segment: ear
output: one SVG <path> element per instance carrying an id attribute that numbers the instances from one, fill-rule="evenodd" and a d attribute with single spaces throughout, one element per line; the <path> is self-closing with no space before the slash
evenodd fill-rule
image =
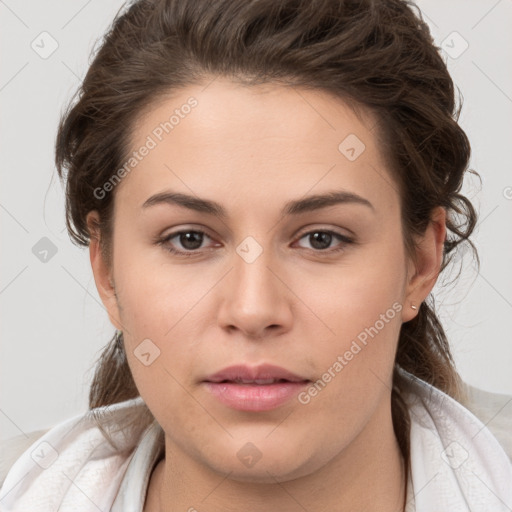
<path id="1" fill-rule="evenodd" d="M 425 233 L 421 239 L 417 241 L 416 256 L 416 261 L 409 260 L 408 267 L 408 273 L 402 321 L 406 322 L 414 318 L 418 312 L 421 304 L 427 297 L 430 292 L 433 288 L 437 280 L 442 262 L 443 255 L 444 243 L 446 236 L 446 210 L 442 207 L 436 207 L 431 214 L 431 219 Z M 412 309 L 411 305 L 417 306 L 417 310 Z"/>
<path id="2" fill-rule="evenodd" d="M 91 265 L 97 289 L 101 299 L 109 316 L 111 323 L 118 329 L 122 330 L 122 325 L 120 320 L 119 307 L 115 291 L 115 285 L 113 281 L 112 269 L 108 268 L 103 256 L 100 246 L 100 232 L 99 225 L 100 220 L 98 212 L 95 210 L 88 213 L 86 220 L 90 236 L 89 252 Z"/>

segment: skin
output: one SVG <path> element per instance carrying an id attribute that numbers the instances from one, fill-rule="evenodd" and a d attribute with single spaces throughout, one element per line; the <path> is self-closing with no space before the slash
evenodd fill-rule
<path id="1" fill-rule="evenodd" d="M 405 254 L 397 188 L 385 166 L 374 132 L 375 120 L 368 112 L 360 118 L 342 101 L 319 91 L 291 89 L 275 85 L 243 87 L 217 77 L 208 87 L 193 85 L 152 106 L 133 128 L 133 149 L 141 147 L 154 128 L 193 95 L 199 103 L 116 187 L 112 267 L 107 267 L 99 249 L 100 233 L 94 231 L 95 211 L 87 217 L 92 234 L 90 257 L 96 285 L 113 324 L 123 331 L 129 364 L 141 395 L 165 432 L 165 457 L 152 473 L 144 511 L 240 511 L 319 511 L 336 510 L 394 512 L 402 510 L 405 489 L 402 459 L 392 427 L 390 400 L 393 364 L 400 327 L 418 313 L 409 306 L 421 304 L 434 286 L 440 267 L 445 236 L 445 209 L 436 208 L 424 237 L 417 240 L 416 263 Z M 372 326 L 396 302 L 403 307 L 306 406 L 295 399 L 271 411 L 255 412 L 234 411 L 213 398 L 200 382 L 209 375 L 235 363 L 278 365 L 313 381 L 318 380 L 365 328 Z M 284 202 L 343 188 L 370 200 L 375 210 L 353 202 L 293 216 L 280 215 Z M 142 210 L 145 199 L 166 189 L 216 201 L 228 211 L 225 219 L 175 205 L 161 204 Z M 173 255 L 153 240 L 185 228 L 207 231 L 194 258 Z M 337 148 L 348 134 L 355 134 L 367 147 L 355 161 L 349 161 Z M 160 356 L 147 367 L 134 355 L 135 348 L 147 337 L 160 349 Z M 254 238 L 263 250 L 253 263 L 246 262 L 235 250 L 248 235 Z M 332 230 L 357 240 L 348 245 L 334 237 L 319 250 L 310 233 Z M 262 457 L 251 468 L 242 464 L 236 454 L 248 441 L 256 446 Z M 186 252 L 183 238 L 175 237 L 167 244 Z"/>

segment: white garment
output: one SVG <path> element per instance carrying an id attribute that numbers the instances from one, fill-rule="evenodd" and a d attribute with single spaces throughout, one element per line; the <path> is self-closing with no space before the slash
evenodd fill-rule
<path id="1" fill-rule="evenodd" d="M 112 433 L 117 449 L 109 444 L 90 415 L 81 415 L 56 425 L 23 453 L 10 470 L 0 491 L 0 512 L 64 512 L 79 511 L 142 512 L 150 474 L 163 452 L 163 431 L 156 421 L 143 432 L 134 428 L 129 431 Z M 407 512 L 503 512 L 512 510 L 512 464 L 502 447 L 483 423 L 455 400 L 428 384 L 406 373 L 409 383 L 409 392 L 405 397 L 411 414 L 411 466 L 408 479 Z M 115 416 L 129 408 L 136 409 L 144 406 L 141 397 L 103 408 Z"/>

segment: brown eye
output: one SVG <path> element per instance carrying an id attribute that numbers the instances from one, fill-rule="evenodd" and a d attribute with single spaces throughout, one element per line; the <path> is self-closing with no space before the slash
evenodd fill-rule
<path id="1" fill-rule="evenodd" d="M 335 232 L 327 230 L 316 230 L 303 234 L 299 240 L 307 239 L 310 245 L 310 247 L 301 246 L 305 248 L 310 248 L 316 251 L 328 251 L 330 252 L 344 249 L 345 245 L 353 243 L 351 239 L 345 236 Z M 334 248 L 330 245 L 337 240 L 343 242 L 338 244 Z"/>
<path id="2" fill-rule="evenodd" d="M 195 231 L 189 231 L 187 232 L 182 232 L 174 236 L 173 238 L 178 238 L 178 240 L 185 249 L 190 250 L 194 250 L 199 249 L 202 243 L 203 239 L 204 233 L 199 232 Z"/>
<path id="3" fill-rule="evenodd" d="M 157 242 L 158 244 L 163 246 L 168 251 L 178 255 L 189 256 L 198 255 L 205 238 L 212 240 L 205 232 L 198 230 L 183 230 L 172 233 Z"/>
<path id="4" fill-rule="evenodd" d="M 325 249 L 329 248 L 333 238 L 332 234 L 325 232 L 316 232 L 308 235 L 310 242 L 313 248 L 318 249 Z"/>

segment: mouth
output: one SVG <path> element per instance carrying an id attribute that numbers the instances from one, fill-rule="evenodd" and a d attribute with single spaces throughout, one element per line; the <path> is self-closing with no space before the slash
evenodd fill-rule
<path id="1" fill-rule="evenodd" d="M 304 377 L 298 375 L 284 368 L 275 365 L 265 364 L 253 367 L 246 365 L 240 364 L 227 367 L 214 374 L 207 377 L 204 381 L 217 383 L 222 382 L 233 382 L 241 384 L 255 384 L 262 385 L 275 383 L 276 381 L 301 382 L 308 380 Z"/>
<path id="2" fill-rule="evenodd" d="M 297 395 L 304 387 L 312 382 L 308 379 L 297 375 L 281 367 L 270 365 L 264 365 L 257 367 L 252 367 L 237 365 L 222 370 L 204 380 L 203 383 L 206 391 L 224 405 L 237 410 L 251 412 L 268 411 L 284 405 Z"/>
<path id="3" fill-rule="evenodd" d="M 271 378 L 269 379 L 237 379 L 233 380 L 211 381 L 207 381 L 205 382 L 222 383 L 227 383 L 243 385 L 269 385 L 277 383 L 302 382 L 310 382 L 306 380 L 301 380 L 293 381 L 285 379 L 275 379 Z"/>

